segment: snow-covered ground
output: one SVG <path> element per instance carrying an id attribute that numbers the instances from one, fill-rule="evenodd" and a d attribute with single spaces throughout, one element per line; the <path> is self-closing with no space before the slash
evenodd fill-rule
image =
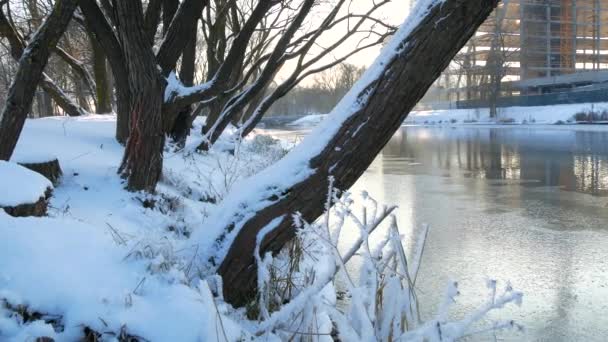
<path id="1" fill-rule="evenodd" d="M 216 149 L 207 154 L 194 153 L 194 148 L 200 140 L 200 122 L 196 123 L 192 136 L 184 150 L 176 152 L 170 146 L 165 152 L 163 175 L 156 195 L 127 192 L 117 172 L 123 149 L 114 139 L 115 116 L 92 116 L 80 118 L 64 117 L 28 120 L 12 160 L 35 160 L 46 155 L 57 156 L 64 174 L 50 201 L 48 218 L 13 218 L 0 209 L 0 341 L 27 341 L 43 335 L 62 341 L 73 341 L 83 334 L 84 326 L 104 334 L 103 338 L 109 339 L 124 327 L 124 331 L 151 341 L 203 341 L 236 340 L 250 335 L 244 327 L 225 315 L 228 306 L 214 301 L 206 281 L 199 280 L 207 274 L 192 265 L 193 247 L 201 254 L 214 243 L 216 235 L 200 233 L 197 248 L 187 239 L 193 231 L 205 229 L 204 219 L 237 181 L 258 171 L 284 154 L 283 150 L 271 141 L 258 137 L 244 142 L 234 156 Z M 42 177 L 25 177 L 31 172 L 13 163 L 1 163 L 0 168 L 0 200 L 29 201 L 35 198 L 13 198 L 18 195 L 27 196 L 51 184 Z M 45 317 L 31 317 L 24 323 L 17 311 L 49 315 Z M 62 327 L 50 325 L 54 318 Z"/>
<path id="2" fill-rule="evenodd" d="M 416 124 L 446 123 L 452 122 L 456 124 L 490 124 L 502 121 L 512 121 L 517 124 L 525 123 L 532 124 L 553 124 L 559 121 L 566 123 L 573 120 L 573 116 L 580 112 L 601 112 L 608 109 L 608 103 L 586 103 L 582 104 L 575 104 L 544 106 L 524 107 L 512 107 L 498 108 L 498 114 L 496 119 L 489 117 L 489 108 L 470 109 L 433 110 L 427 111 L 413 111 L 407 118 L 404 123 L 407 124 Z"/>

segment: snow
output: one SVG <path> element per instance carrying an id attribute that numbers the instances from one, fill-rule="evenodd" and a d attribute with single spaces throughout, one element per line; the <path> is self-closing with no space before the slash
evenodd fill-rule
<path id="1" fill-rule="evenodd" d="M 441 121 L 445 123 L 456 119 L 455 123 L 460 124 L 467 122 L 477 124 L 491 124 L 496 123 L 496 121 L 512 119 L 516 123 L 554 124 L 558 121 L 567 122 L 573 120 L 573 116 L 577 113 L 590 111 L 601 112 L 608 109 L 608 103 L 584 103 L 580 104 L 574 104 L 543 106 L 525 107 L 512 107 L 498 108 L 497 119 L 489 118 L 489 108 L 471 109 L 462 109 L 440 110 L 416 111 L 412 112 L 403 123 L 408 124 L 421 124 Z"/>
<path id="2" fill-rule="evenodd" d="M 0 207 L 15 206 L 23 204 L 32 204 L 37 202 L 45 193 L 47 189 L 52 189 L 53 187 L 50 181 L 43 176 L 17 164 L 0 160 Z"/>
<path id="3" fill-rule="evenodd" d="M 124 324 L 130 333 L 150 340 L 163 341 L 175 340 L 186 341 L 205 339 L 220 340 L 216 334 L 216 310 L 209 310 L 215 305 L 204 283 L 198 290 L 182 285 L 178 275 L 166 276 L 147 274 L 148 263 L 144 260 L 125 261 L 130 247 L 117 245 L 107 233 L 91 225 L 61 218 L 12 218 L 0 212 L 0 221 L 3 227 L 0 231 L 0 241 L 11 242 L 3 244 L 0 261 L 0 296 L 9 300 L 12 305 L 26 305 L 37 312 L 62 314 L 63 332 L 47 334 L 60 340 L 76 340 L 81 333 L 83 324 L 97 331 L 119 331 Z M 224 318 L 224 325 L 231 341 L 239 337 L 239 328 L 228 319 Z M 0 318 L 0 332 L 4 332 L 8 324 L 5 318 Z M 15 340 L 25 337 L 16 334 Z"/>
<path id="4" fill-rule="evenodd" d="M 319 124 L 326 118 L 327 114 L 311 114 L 296 120 L 286 125 L 288 126 L 305 127 L 310 127 L 315 126 Z"/>
<path id="5" fill-rule="evenodd" d="M 209 89 L 215 81 L 214 79 L 208 82 L 202 83 L 198 85 L 188 87 L 183 85 L 174 72 L 172 71 L 166 79 L 167 80 L 167 84 L 165 88 L 164 98 L 164 102 L 168 102 L 175 98 L 181 97 L 185 97 L 191 95 L 195 93 L 202 92 Z"/>
<path id="6" fill-rule="evenodd" d="M 18 163 L 36 163 L 47 162 L 58 158 L 55 154 L 41 153 L 36 150 L 30 150 L 24 151 L 22 150 L 18 152 L 20 153 L 16 153 L 11 157 L 11 161 Z"/>
<path id="7" fill-rule="evenodd" d="M 34 160 L 41 156 L 56 155 L 64 172 L 61 182 L 55 189 L 49 204 L 49 217 L 35 218 L 13 218 L 0 211 L 0 340 L 21 341 L 40 336 L 54 337 L 58 341 L 77 341 L 85 326 L 97 331 L 119 333 L 123 325 L 128 333 L 153 341 L 170 341 L 225 340 L 224 330 L 230 342 L 250 335 L 240 317 L 233 319 L 227 305 L 212 296 L 204 276 L 213 274 L 192 264 L 192 252 L 204 257 L 204 250 L 188 239 L 193 229 L 206 230 L 206 217 L 237 181 L 260 170 L 284 154 L 282 149 L 269 138 L 256 137 L 242 142 L 235 156 L 221 151 L 227 144 L 222 136 L 217 148 L 205 154 L 195 153 L 195 148 L 202 139 L 200 132 L 202 120 L 197 120 L 184 149 L 177 151 L 171 146 L 166 147 L 162 179 L 155 195 L 127 192 L 117 172 L 124 148 L 114 139 L 116 119 L 114 115 L 92 115 L 83 117 L 53 117 L 27 121 L 14 154 L 21 160 Z M 0 162 L 1 201 L 22 201 L 24 196 L 42 193 L 29 191 L 39 181 L 38 191 L 51 185 L 45 178 L 13 163 Z M 42 321 L 20 322 L 13 311 L 2 306 L 4 300 L 12 307 L 23 305 L 30 311 L 61 317 L 63 332 Z M 217 237 L 211 234 L 197 241 L 202 246 L 211 246 Z M 35 180 L 16 181 L 25 177 Z"/>

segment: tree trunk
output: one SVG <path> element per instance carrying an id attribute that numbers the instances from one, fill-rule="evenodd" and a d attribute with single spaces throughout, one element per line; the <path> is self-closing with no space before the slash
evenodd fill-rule
<path id="1" fill-rule="evenodd" d="M 162 7 L 162 0 L 150 0 L 146 9 L 144 21 L 146 33 L 149 40 L 151 44 L 154 44 L 154 40 L 160 19 L 160 15 Z"/>
<path id="2" fill-rule="evenodd" d="M 150 42 L 146 37 L 143 22 L 143 15 L 140 1 L 115 1 L 119 35 L 124 56 L 127 63 L 129 86 L 131 96 L 130 111 L 130 133 L 125 150 L 120 170 L 123 176 L 128 178 L 128 189 L 134 191 L 143 190 L 153 192 L 162 172 L 162 154 L 164 146 L 164 135 L 161 118 L 164 87 L 165 86 L 158 71 L 155 58 Z"/>
<path id="3" fill-rule="evenodd" d="M 176 0 L 163 0 L 163 6 L 162 4 L 163 10 L 162 18 L 163 24 L 163 36 L 167 34 L 168 30 L 178 8 L 179 2 Z"/>
<path id="4" fill-rule="evenodd" d="M 497 116 L 497 94 L 495 90 L 494 81 L 495 80 L 492 80 L 490 85 L 491 89 L 488 97 L 489 113 L 490 118 L 496 118 Z"/>
<path id="5" fill-rule="evenodd" d="M 194 82 L 196 55 L 196 40 L 197 42 L 196 30 L 194 30 L 194 35 L 184 49 L 182 59 L 179 77 L 182 83 L 186 86 L 192 86 Z M 192 123 L 191 118 L 192 106 L 186 106 L 178 114 L 171 130 L 171 138 L 180 146 L 184 146 L 188 135 L 189 135 Z"/>
<path id="6" fill-rule="evenodd" d="M 259 122 L 259 120 L 255 120 L 253 117 L 258 107 L 260 106 L 267 96 L 267 92 L 270 85 L 271 84 L 267 84 L 265 88 L 258 94 L 254 98 L 247 106 L 247 108 L 239 115 L 235 115 L 232 121 L 233 126 L 240 126 L 245 124 L 251 119 L 251 121 L 257 121 L 252 125 L 251 130 L 247 130 L 247 127 L 242 127 L 243 131 L 248 131 L 245 133 L 241 133 L 244 138 Z M 260 114 L 260 121 L 262 116 L 264 116 Z"/>
<path id="7" fill-rule="evenodd" d="M 207 134 L 208 139 L 198 146 L 198 150 L 207 150 L 214 144 L 231 121 L 233 117 L 241 113 L 245 108 L 259 93 L 264 91 L 273 79 L 280 68 L 286 61 L 283 56 L 291 40 L 309 14 L 315 2 L 314 0 L 304 0 L 296 16 L 286 29 L 279 39 L 259 77 L 248 87 L 240 94 L 230 99 L 222 109 L 222 112 L 212 126 L 207 122 L 206 125 L 210 130 Z"/>
<path id="8" fill-rule="evenodd" d="M 53 107 L 52 100 L 48 93 L 45 91 L 40 91 L 38 94 L 37 98 L 39 110 L 39 116 L 42 117 L 47 117 L 52 116 L 54 115 L 53 111 Z"/>
<path id="9" fill-rule="evenodd" d="M 84 81 L 74 72 L 72 72 L 72 81 L 76 87 L 75 91 L 78 104 L 84 111 L 91 112 L 87 97 L 85 90 L 87 88 Z M 93 95 L 95 94 L 90 94 Z"/>
<path id="10" fill-rule="evenodd" d="M 5 106 L 0 119 L 0 160 L 9 160 L 13 152 L 32 104 L 36 89 L 43 75 L 43 71 L 48 61 L 48 57 L 66 28 L 78 3 L 78 0 L 57 0 L 51 14 L 40 27 L 31 40 L 21 57 L 17 71 L 9 91 Z"/>
<path id="11" fill-rule="evenodd" d="M 78 87 L 76 90 L 77 92 L 84 93 L 84 89 L 88 89 L 92 96 L 96 91 L 96 86 L 92 76 L 90 74 L 84 64 L 84 63 L 77 59 L 72 55 L 73 51 L 74 50 L 70 49 L 70 53 L 63 49 L 59 47 L 55 47 L 55 52 L 72 70 L 73 75 L 72 79 L 74 84 Z M 81 105 L 86 111 L 90 111 L 88 105 Z M 78 84 L 82 81 L 82 85 Z"/>
<path id="12" fill-rule="evenodd" d="M 115 77 L 116 101 L 117 122 L 116 125 L 116 138 L 119 143 L 126 144 L 130 134 L 130 128 L 131 124 L 130 121 L 131 95 L 128 82 L 124 83 L 124 80 L 118 78 L 114 72 Z"/>
<path id="13" fill-rule="evenodd" d="M 66 113 L 71 116 L 78 116 L 86 114 L 86 111 L 81 108 L 77 105 L 44 73 L 43 74 L 40 86 L 64 111 Z M 21 58 L 24 48 L 24 44 L 21 38 L 0 9 L 0 35 L 4 37 L 9 41 L 11 53 L 11 55 L 18 63 Z"/>
<path id="14" fill-rule="evenodd" d="M 88 114 L 83 108 L 75 104 L 61 89 L 47 76 L 43 72 L 43 77 L 40 83 L 40 87 L 47 93 L 51 96 L 54 101 L 67 115 L 72 116 L 80 116 Z"/>
<path id="15" fill-rule="evenodd" d="M 90 40 L 93 54 L 93 69 L 96 87 L 96 94 L 97 102 L 96 113 L 101 114 L 112 113 L 112 87 L 111 89 L 107 69 L 106 56 L 101 45 L 99 43 L 93 36 Z"/>
<path id="16" fill-rule="evenodd" d="M 209 220 L 224 227 L 224 235 L 220 238 L 217 256 L 222 261 L 218 271 L 223 278 L 224 296 L 233 305 L 243 305 L 254 298 L 257 273 L 254 256 L 258 233 L 272 223 L 274 227 L 262 238 L 260 253 L 277 252 L 295 235 L 291 214 L 299 211 L 305 220 L 312 221 L 322 214 L 330 175 L 335 178 L 334 186 L 344 190 L 350 188 L 369 166 L 415 105 L 497 4 L 497 0 L 450 0 L 430 2 L 420 0 L 418 9 L 426 13 L 413 13 L 422 16 L 419 22 L 414 19 L 412 32 L 399 32 L 387 48 L 393 50 L 392 55 L 370 69 L 363 78 L 336 108 L 325 122 L 326 129 L 305 139 L 292 153 L 250 180 L 225 200 L 226 208 Z M 408 30 L 409 25 L 405 24 L 401 30 Z M 268 177 L 281 173 L 280 177 Z M 318 144 L 326 139 L 325 145 Z"/>
<path id="17" fill-rule="evenodd" d="M 130 122 L 131 94 L 130 94 L 127 62 L 122 52 L 122 47 L 114 33 L 113 29 L 95 0 L 80 0 L 80 7 L 86 19 L 87 28 L 94 36 L 103 49 L 110 64 L 116 91 L 116 111 L 117 115 L 116 132 L 116 140 L 122 144 L 125 144 L 129 136 Z M 151 45 L 153 43 L 147 42 Z"/>

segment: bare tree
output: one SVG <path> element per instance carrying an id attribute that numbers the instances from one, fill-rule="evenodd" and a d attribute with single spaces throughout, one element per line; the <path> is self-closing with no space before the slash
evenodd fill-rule
<path id="1" fill-rule="evenodd" d="M 127 146 L 120 171 L 128 179 L 129 189 L 153 191 L 162 171 L 163 136 L 167 134 L 177 141 L 183 142 L 196 115 L 207 112 L 206 140 L 200 149 L 207 149 L 215 142 L 230 122 L 241 125 L 241 134 L 245 135 L 252 130 L 273 103 L 286 94 L 305 78 L 344 62 L 348 57 L 371 46 L 380 44 L 394 29 L 371 15 L 388 1 L 373 4 L 367 13 L 360 14 L 348 13 L 339 17 L 340 10 L 351 0 L 339 0 L 318 26 L 308 25 L 307 18 L 318 2 L 311 0 L 292 0 L 288 1 L 262 0 L 252 2 L 233 0 L 150 0 L 146 4 L 141 0 L 132 9 L 136 13 L 125 13 L 118 1 L 81 0 L 80 6 L 82 14 L 75 15 L 76 31 L 64 39 L 63 46 L 53 50 L 57 56 L 72 71 L 66 74 L 64 65 L 54 64 L 52 70 L 57 70 L 58 84 L 45 74 L 40 85 L 64 111 L 71 115 L 82 115 L 89 111 L 89 103 L 95 104 L 97 113 L 111 111 L 112 91 L 104 61 L 109 62 L 116 99 L 117 126 L 116 139 Z M 354 34 L 379 37 L 332 61 L 322 65 L 323 58 Z M 0 18 L 0 32 L 10 42 L 13 58 L 20 58 L 24 40 L 19 33 L 15 24 Z M 346 25 L 349 29 L 326 49 L 311 54 L 312 48 L 323 34 L 340 25 Z M 197 50 L 206 47 L 206 80 L 196 85 L 194 79 Z M 276 75 L 287 61 L 296 61 L 296 66 L 289 78 L 271 90 Z M 78 47 L 87 44 L 91 53 L 85 58 L 71 46 L 76 35 Z M 31 17 L 43 17 L 39 2 L 31 0 Z M 143 89 L 144 83 L 137 76 L 152 82 L 154 96 Z M 154 57 L 153 61 L 134 61 L 143 52 Z M 36 27 L 24 17 L 23 25 L 31 32 Z M 74 89 L 72 98 L 60 87 L 67 85 Z M 204 44 L 196 44 L 200 27 Z M 142 106 L 142 92 L 151 105 Z"/>
<path id="2" fill-rule="evenodd" d="M 29 111 L 31 107 L 37 85 L 43 77 L 43 71 L 50 55 L 66 28 L 78 3 L 78 0 L 58 0 L 55 5 L 50 15 L 44 22 L 32 38 L 26 49 L 22 52 L 17 71 L 9 91 L 5 106 L 0 119 L 0 160 L 9 160 L 13 152 Z"/>
<path id="3" fill-rule="evenodd" d="M 496 9 L 492 17 L 494 30 L 491 35 L 491 40 L 489 53 L 485 70 L 487 82 L 483 86 L 487 100 L 491 118 L 497 117 L 497 103 L 502 91 L 503 78 L 508 75 L 508 64 L 514 54 L 517 53 L 517 50 L 508 48 L 506 41 L 507 37 L 505 27 L 506 3 Z"/>
<path id="4" fill-rule="evenodd" d="M 66 94 L 49 75 L 45 72 L 40 83 L 40 87 L 70 116 L 78 116 L 86 114 L 86 111 L 84 110 L 70 99 Z M 15 61 L 19 61 L 25 48 L 24 40 L 17 30 L 14 23 L 10 18 L 10 14 L 7 18 L 0 5 L 0 36 L 5 37 L 9 44 L 10 54 Z M 36 24 L 37 20 L 28 23 L 32 25 Z M 8 8 L 9 2 L 5 2 Z M 53 51 L 59 51 L 56 47 Z"/>

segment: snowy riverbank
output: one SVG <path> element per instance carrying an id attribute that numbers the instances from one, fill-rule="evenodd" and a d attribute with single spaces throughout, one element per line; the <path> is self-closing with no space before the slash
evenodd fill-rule
<path id="1" fill-rule="evenodd" d="M 184 149 L 179 150 L 169 144 L 165 147 L 163 175 L 155 194 L 126 192 L 124 181 L 116 174 L 124 148 L 114 140 L 115 116 L 92 115 L 78 118 L 56 117 L 27 121 L 12 160 L 38 161 L 45 157 L 57 158 L 64 173 L 50 200 L 47 217 L 11 217 L 0 208 L 0 341 L 27 341 L 46 336 L 56 341 L 96 340 L 119 341 L 272 341 L 287 340 L 303 331 L 301 336 L 317 335 L 319 341 L 330 341 L 335 328 L 340 336 L 381 336 L 393 335 L 391 322 L 401 322 L 406 314 L 409 324 L 401 340 L 419 340 L 430 336 L 459 337 L 469 333 L 472 326 L 489 312 L 510 303 L 521 303 L 521 294 L 508 286 L 498 296 L 495 282 L 489 302 L 459 321 L 448 320 L 448 310 L 458 292 L 454 283 L 448 287 L 449 303 L 441 307 L 436 316 L 424 321 L 410 308 L 418 306 L 408 289 L 409 280 L 395 275 L 417 271 L 422 259 L 423 243 L 418 245 L 410 270 L 405 258 L 395 220 L 393 224 L 394 234 L 373 250 L 389 259 L 373 259 L 379 263 L 401 265 L 398 270 L 363 268 L 361 285 L 349 284 L 350 308 L 343 313 L 336 308 L 336 294 L 332 284 L 336 273 L 358 249 L 357 241 L 369 247 L 368 235 L 388 216 L 387 207 L 380 208 L 367 194 L 363 196 L 369 207 L 364 220 L 352 214 L 350 197 L 345 195 L 332 211 L 332 245 L 325 245 L 319 237 L 330 232 L 329 216 L 315 224 L 308 225 L 299 233 L 299 257 L 292 256 L 292 248 L 273 258 L 268 254 L 258 259 L 259 302 L 252 301 L 252 307 L 235 309 L 223 300 L 221 283 L 210 260 L 223 231 L 208 221 L 223 210 L 221 202 L 229 191 L 240 191 L 247 178 L 286 155 L 285 144 L 263 135 L 255 135 L 236 145 L 224 135 L 208 154 L 194 151 L 201 141 L 200 120 L 196 122 Z M 333 252 L 339 242 L 340 233 L 345 222 L 366 232 L 359 237 L 343 256 Z M 5 171 L 4 187 L 11 182 L 11 196 L 27 188 L 20 177 Z M 277 300 L 276 294 L 268 290 L 283 281 L 288 291 L 280 291 L 285 297 L 269 312 L 270 300 Z M 496 322 L 488 329 L 519 328 L 515 322 Z M 374 305 L 377 296 L 391 300 L 381 305 Z M 10 198 L 3 187 L 0 198 Z M 257 311 L 256 320 L 247 315 Z"/>
<path id="2" fill-rule="evenodd" d="M 238 317 L 228 318 L 228 306 L 214 300 L 207 282 L 198 279 L 207 275 L 205 270 L 197 270 L 186 257 L 194 254 L 192 248 L 200 249 L 201 254 L 214 243 L 216 236 L 210 234 L 196 246 L 187 239 L 194 230 L 205 229 L 204 218 L 217 207 L 217 203 L 241 179 L 256 172 L 283 155 L 285 151 L 268 139 L 250 139 L 241 144 L 238 156 L 216 149 L 207 154 L 194 153 L 200 138 L 198 121 L 185 150 L 177 152 L 171 147 L 166 148 L 163 175 L 156 195 L 126 192 L 117 171 L 124 148 L 114 140 L 115 116 L 92 116 L 78 118 L 59 117 L 27 121 L 13 160 L 22 160 L 52 155 L 58 158 L 64 174 L 50 201 L 48 218 L 13 218 L 0 209 L 0 305 L 0 340 L 24 341 L 45 335 L 59 341 L 77 341 L 85 326 L 103 335 L 99 338 L 108 339 L 122 330 L 150 341 L 235 340 L 251 336 Z M 27 186 L 18 179 L 10 179 L 16 186 L 11 191 Z M 18 312 L 42 314 L 24 319 Z M 10 195 L 2 189 L 0 197 Z"/>
<path id="3" fill-rule="evenodd" d="M 597 131 L 608 130 L 608 124 L 576 124 L 574 116 L 578 113 L 585 113 L 589 112 L 600 113 L 608 111 L 608 103 L 589 103 L 585 104 L 558 105 L 550 106 L 524 107 L 516 107 L 498 108 L 498 118 L 490 118 L 488 108 L 417 111 L 410 112 L 403 125 L 478 125 L 498 127 L 513 125 L 533 125 L 537 127 L 542 124 L 547 129 L 551 124 L 551 129 L 559 129 Z M 306 129 L 318 125 L 327 116 L 324 114 L 311 114 L 292 122 L 287 126 Z"/>
<path id="4" fill-rule="evenodd" d="M 514 107 L 498 108 L 497 118 L 490 118 L 489 112 L 489 108 L 469 109 L 434 110 L 426 111 L 414 111 L 408 116 L 404 123 L 407 124 L 437 124 L 442 123 L 467 124 L 491 124 L 502 123 L 525 124 L 549 124 L 574 122 L 574 117 L 577 113 L 593 111 L 594 112 L 602 112 L 608 109 L 608 103 L 588 103 L 584 104 L 575 104 L 546 106 L 524 107 Z"/>

